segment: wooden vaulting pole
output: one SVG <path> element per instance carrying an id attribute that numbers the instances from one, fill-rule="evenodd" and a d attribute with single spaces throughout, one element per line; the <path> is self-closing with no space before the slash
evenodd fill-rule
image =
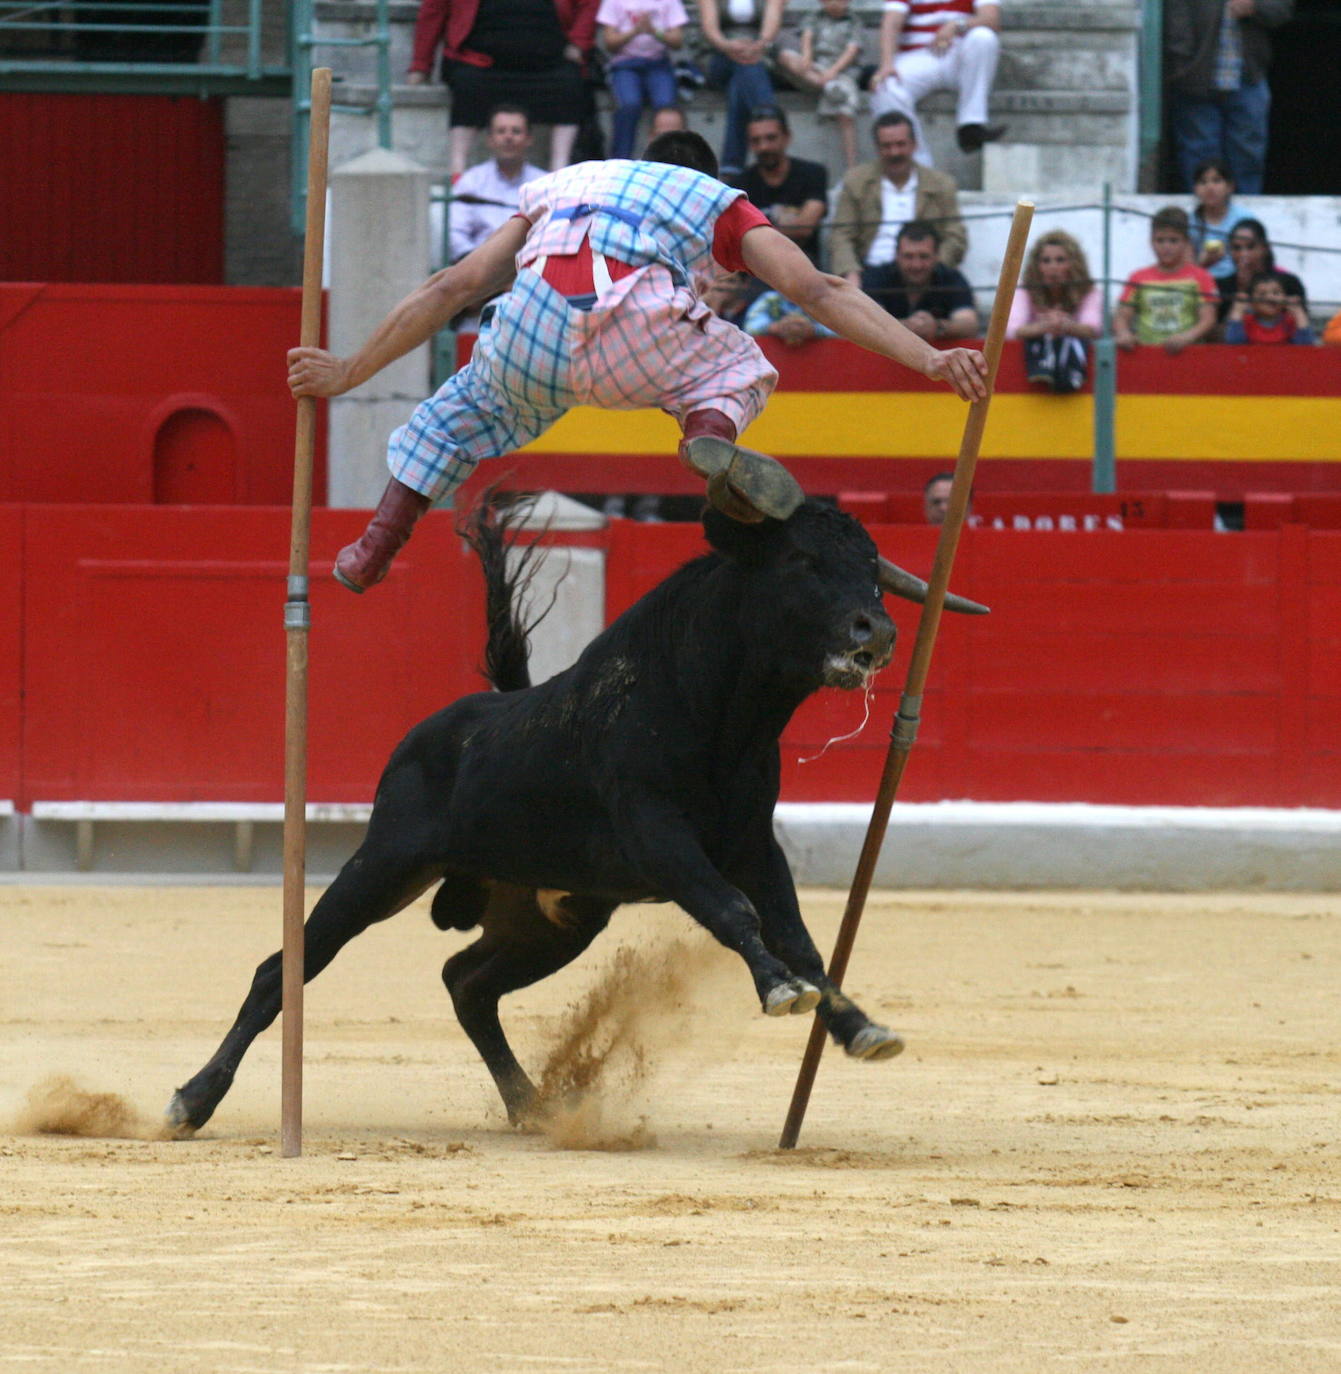
<path id="1" fill-rule="evenodd" d="M 282 977 L 281 1155 L 288 1158 L 302 1154 L 303 999 L 306 825 L 308 631 L 310 627 L 308 579 L 316 398 L 302 397 L 296 401 L 294 469 L 289 571 L 284 616 L 286 639 L 284 871 Z M 308 348 L 320 346 L 324 234 L 332 70 L 318 67 L 311 76 L 308 165 L 300 343 Z"/>
<path id="2" fill-rule="evenodd" d="M 1031 202 L 1019 201 L 1015 209 L 984 347 L 988 368 L 987 396 L 970 406 L 956 464 L 947 513 L 940 534 L 903 693 L 893 727 L 881 780 L 828 971 L 830 979 L 842 986 L 897 791 L 917 733 L 923 695 L 958 542 L 967 511 L 976 463 L 995 383 L 1008 318 L 1020 272 L 1034 208 Z M 779 1144 L 783 1150 L 796 1147 L 825 1041 L 825 1027 L 815 1016 Z"/>

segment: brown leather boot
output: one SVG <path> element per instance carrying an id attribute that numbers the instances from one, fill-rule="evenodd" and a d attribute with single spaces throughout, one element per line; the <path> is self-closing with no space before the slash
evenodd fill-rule
<path id="1" fill-rule="evenodd" d="M 678 455 L 685 466 L 707 480 L 708 499 L 718 510 L 742 522 L 757 523 L 767 517 L 786 520 L 804 501 L 804 492 L 789 472 L 773 458 L 735 444 L 736 428 L 726 415 L 712 408 L 688 414 Z"/>
<path id="2" fill-rule="evenodd" d="M 430 500 L 392 477 L 385 489 L 378 506 L 363 535 L 337 555 L 333 571 L 336 580 L 351 591 L 360 594 L 384 579 L 395 556 L 408 539 L 417 520 L 432 505 Z"/>

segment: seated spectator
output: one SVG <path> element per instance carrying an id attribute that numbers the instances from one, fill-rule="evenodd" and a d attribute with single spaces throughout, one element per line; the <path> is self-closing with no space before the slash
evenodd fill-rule
<path id="1" fill-rule="evenodd" d="M 700 299 L 715 315 L 731 323 L 740 324 L 752 295 L 751 286 L 753 279 L 745 272 L 720 273 L 699 292 Z"/>
<path id="2" fill-rule="evenodd" d="M 741 172 L 745 166 L 746 126 L 751 109 L 774 104 L 774 92 L 766 60 L 781 27 L 785 0 L 726 0 L 724 5 L 717 0 L 699 0 L 698 16 L 704 38 L 713 51 L 706 72 L 708 86 L 725 90 L 727 99 L 726 117 L 720 160 L 721 179 L 729 181 Z"/>
<path id="3" fill-rule="evenodd" d="M 1246 212 L 1231 204 L 1235 184 L 1226 163 L 1216 158 L 1200 163 L 1194 173 L 1194 194 L 1197 202 L 1190 221 L 1193 258 L 1219 282 L 1234 273 L 1234 264 L 1227 250 L 1227 241 L 1235 226 L 1247 217 Z"/>
<path id="4" fill-rule="evenodd" d="M 800 86 L 820 92 L 817 113 L 820 120 L 836 120 L 840 131 L 846 169 L 851 169 L 857 162 L 855 117 L 862 106 L 855 65 L 862 51 L 858 21 L 849 13 L 849 0 L 821 0 L 822 13 L 812 18 L 801 31 L 799 51 L 788 49 L 778 52 L 778 65 Z"/>
<path id="5" fill-rule="evenodd" d="M 1341 309 L 1331 318 L 1325 327 L 1322 340 L 1325 345 L 1332 346 L 1341 346 Z"/>
<path id="6" fill-rule="evenodd" d="M 1026 262 L 1022 283 L 1016 290 L 1005 336 L 1025 342 L 1026 373 L 1030 382 L 1045 384 L 1061 394 L 1076 391 L 1083 385 L 1088 372 L 1089 342 L 1101 334 L 1103 313 L 1102 294 L 1092 281 L 1083 249 L 1073 236 L 1060 229 L 1047 232 L 1036 241 Z"/>
<path id="7" fill-rule="evenodd" d="M 687 118 L 682 107 L 677 104 L 669 104 L 655 109 L 652 116 L 649 140 L 667 132 L 688 130 L 689 126 Z"/>
<path id="8" fill-rule="evenodd" d="M 1156 213 L 1151 220 L 1151 243 L 1157 262 L 1129 276 L 1114 319 L 1114 340 L 1119 348 L 1130 349 L 1138 344 L 1159 345 L 1169 354 L 1178 354 L 1189 345 L 1204 340 L 1215 327 L 1218 290 L 1211 276 L 1192 261 L 1188 216 L 1180 207 L 1170 206 Z"/>
<path id="9" fill-rule="evenodd" d="M 1248 302 L 1236 299 L 1225 328 L 1225 342 L 1232 344 L 1298 344 L 1313 345 L 1316 341 L 1307 315 L 1297 301 L 1290 303 L 1280 282 L 1274 274 L 1268 272 L 1259 275 L 1250 285 Z"/>
<path id="10" fill-rule="evenodd" d="M 521 186 L 545 174 L 543 170 L 527 161 L 532 139 L 527 113 L 518 106 L 500 105 L 491 112 L 487 126 L 486 143 L 491 157 L 471 167 L 460 176 L 452 188 L 449 236 L 451 262 L 456 262 L 477 247 L 517 210 Z"/>
<path id="11" fill-rule="evenodd" d="M 597 20 L 608 57 L 607 80 L 614 102 L 611 158 L 631 158 L 643 107 L 662 108 L 674 105 L 679 90 L 669 52 L 681 48 L 688 17 L 681 0 L 601 0 Z"/>
<path id="12" fill-rule="evenodd" d="M 868 268 L 862 278 L 863 289 L 911 331 L 926 340 L 974 338 L 980 326 L 969 283 L 959 271 L 939 261 L 940 237 L 935 225 L 914 220 L 900 228 L 894 263 L 882 268 Z"/>
<path id="13" fill-rule="evenodd" d="M 1000 6 L 990 0 L 885 0 L 880 33 L 880 63 L 870 82 L 872 112 L 878 115 L 894 109 L 909 116 L 919 143 L 918 160 L 929 166 L 933 163 L 916 114 L 917 104 L 935 89 L 950 89 L 957 94 L 957 141 L 962 152 L 971 153 L 1006 133 L 1005 126 L 988 124 L 988 105 L 999 55 Z"/>
<path id="14" fill-rule="evenodd" d="M 770 336 L 779 338 L 792 348 L 815 339 L 837 337 L 833 331 L 813 320 L 799 307 L 775 290 L 768 290 L 759 295 L 745 312 L 742 328 L 754 337 Z"/>
<path id="15" fill-rule="evenodd" d="M 857 285 L 863 285 L 863 270 L 885 268 L 893 263 L 899 230 L 907 221 L 933 222 L 937 227 L 943 265 L 954 268 L 964 259 L 968 237 L 959 214 L 956 183 L 949 175 L 915 164 L 916 138 L 912 123 L 906 114 L 890 112 L 875 119 L 872 130 L 878 160 L 857 166 L 844 176 L 830 235 L 831 270 Z"/>
<path id="16" fill-rule="evenodd" d="M 1282 285 L 1288 302 L 1298 304 L 1307 312 L 1308 304 L 1304 286 L 1298 277 L 1275 266 L 1274 255 L 1264 225 L 1258 219 L 1246 218 L 1238 221 L 1229 236 L 1229 255 L 1234 271 L 1218 280 L 1221 319 L 1226 317 L 1236 300 L 1241 299 L 1246 303 L 1251 282 L 1264 272 L 1273 274 Z"/>
<path id="17" fill-rule="evenodd" d="M 827 171 L 822 164 L 789 156 L 790 130 L 785 114 L 777 107 L 765 106 L 751 112 L 746 130 L 749 149 L 755 159 L 736 183 L 751 203 L 763 212 L 772 224 L 800 246 L 817 266 L 819 262 L 819 226 L 827 209 Z"/>
<path id="18" fill-rule="evenodd" d="M 953 472 L 943 472 L 934 475 L 925 483 L 923 491 L 923 501 L 924 517 L 927 524 L 935 526 L 943 525 L 948 511 L 948 506 L 953 483 Z"/>
<path id="19" fill-rule="evenodd" d="M 566 166 L 589 100 L 581 65 L 594 43 L 597 0 L 420 0 L 407 82 L 418 85 L 426 81 L 441 48 L 443 79 L 451 89 L 449 167 L 453 179 L 465 171 L 476 134 L 486 124 L 490 110 L 503 102 L 527 109 L 534 123 L 551 125 L 550 170 Z"/>

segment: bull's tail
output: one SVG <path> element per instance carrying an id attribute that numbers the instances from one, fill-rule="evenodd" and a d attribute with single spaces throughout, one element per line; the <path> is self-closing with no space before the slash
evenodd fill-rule
<path id="1" fill-rule="evenodd" d="M 490 488 L 463 520 L 458 530 L 479 558 L 485 580 L 488 635 L 481 672 L 498 691 L 512 691 L 529 687 L 529 634 L 550 610 L 550 604 L 531 614 L 525 605 L 526 594 L 545 555 L 539 542 L 517 540 L 513 532 L 525 524 L 533 508 L 534 498 L 523 497 L 502 502 L 496 488 Z"/>

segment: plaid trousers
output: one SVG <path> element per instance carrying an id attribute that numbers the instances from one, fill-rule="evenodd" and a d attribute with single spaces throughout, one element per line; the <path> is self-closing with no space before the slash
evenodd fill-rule
<path id="1" fill-rule="evenodd" d="M 668 269 L 654 264 L 612 283 L 590 311 L 577 309 L 533 270 L 523 269 L 478 340 L 470 363 L 416 408 L 409 422 L 390 435 L 387 463 L 395 479 L 437 502 L 456 490 L 481 460 L 507 454 L 534 440 L 576 404 L 611 409 L 661 408 L 681 422 L 689 412 L 713 407 L 727 415 L 740 432 L 760 413 L 778 377 L 752 338 L 716 316 L 687 288 L 674 286 Z"/>

